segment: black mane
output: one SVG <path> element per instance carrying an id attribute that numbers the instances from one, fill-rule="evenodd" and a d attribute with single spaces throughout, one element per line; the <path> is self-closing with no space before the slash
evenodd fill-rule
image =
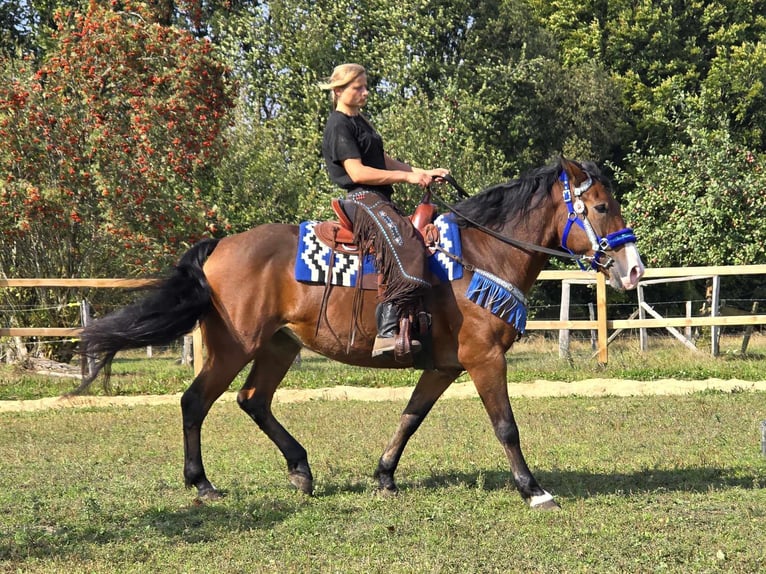
<path id="1" fill-rule="evenodd" d="M 563 167 L 561 158 L 554 164 L 534 169 L 508 182 L 489 187 L 476 195 L 452 206 L 457 213 L 453 213 L 453 218 L 461 228 L 479 225 L 497 230 L 506 223 L 519 217 L 524 217 L 541 204 L 549 195 L 552 186 L 558 179 Z M 589 162 L 581 166 L 595 181 L 602 181 L 601 175 L 596 165 Z"/>

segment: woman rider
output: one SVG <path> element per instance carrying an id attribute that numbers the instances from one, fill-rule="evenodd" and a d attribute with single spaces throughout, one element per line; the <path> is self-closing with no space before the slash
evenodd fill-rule
<path id="1" fill-rule="evenodd" d="M 331 181 L 347 191 L 344 206 L 354 224 L 355 235 L 361 246 L 372 239 L 376 254 L 376 265 L 386 282 L 376 310 L 377 334 L 372 353 L 373 357 L 394 350 L 399 318 L 415 308 L 424 291 L 430 287 L 427 277 L 427 258 L 421 239 L 408 218 L 401 215 L 392 202 L 393 183 L 408 183 L 426 187 L 432 182 L 433 178 L 446 176 L 450 171 L 441 168 L 426 170 L 414 167 L 390 157 L 384 150 L 382 138 L 360 112 L 366 103 L 368 95 L 366 70 L 358 64 L 343 64 L 336 67 L 329 80 L 320 87 L 331 91 L 333 109 L 325 126 L 323 140 L 323 156 Z M 412 341 L 412 350 L 416 351 L 420 343 Z"/>

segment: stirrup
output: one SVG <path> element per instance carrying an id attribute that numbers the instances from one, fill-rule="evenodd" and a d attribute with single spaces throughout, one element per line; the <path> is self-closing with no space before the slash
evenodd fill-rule
<path id="1" fill-rule="evenodd" d="M 373 347 L 372 352 L 372 357 L 376 357 L 381 355 L 385 353 L 394 352 L 396 345 L 396 336 L 384 337 L 376 336 Z"/>
<path id="2" fill-rule="evenodd" d="M 372 357 L 376 357 L 386 353 L 393 352 L 396 350 L 396 337 L 382 337 L 376 336 L 372 352 Z M 422 348 L 421 342 L 415 339 L 411 339 L 409 346 L 409 353 L 418 353 Z"/>

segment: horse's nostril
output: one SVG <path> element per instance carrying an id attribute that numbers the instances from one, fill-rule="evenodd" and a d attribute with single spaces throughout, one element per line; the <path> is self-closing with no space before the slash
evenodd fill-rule
<path id="1" fill-rule="evenodd" d="M 636 286 L 644 273 L 643 267 L 636 265 L 631 269 L 630 276 L 631 284 Z"/>

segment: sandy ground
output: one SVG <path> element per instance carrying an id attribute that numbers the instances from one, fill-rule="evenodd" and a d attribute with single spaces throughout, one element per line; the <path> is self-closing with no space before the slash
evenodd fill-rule
<path id="1" fill-rule="evenodd" d="M 724 391 L 766 391 L 766 381 L 750 381 L 711 379 L 696 381 L 665 379 L 648 382 L 618 379 L 588 379 L 574 382 L 538 381 L 530 383 L 509 383 L 508 388 L 511 397 L 542 397 L 575 395 L 586 396 L 601 396 L 672 395 L 712 389 Z M 15 401 L 0 401 L 0 413 L 83 407 L 128 406 L 171 404 L 179 405 L 181 393 L 168 395 L 96 397 L 92 396 L 47 398 L 35 400 Z M 412 393 L 412 387 L 390 388 L 363 388 L 344 386 L 330 388 L 303 390 L 286 389 L 278 390 L 275 396 L 275 403 L 292 403 L 308 401 L 337 400 L 380 401 L 406 401 Z M 472 382 L 453 384 L 442 397 L 448 399 L 473 398 L 478 396 Z M 217 402 L 228 402 L 236 400 L 236 392 L 227 392 Z"/>

